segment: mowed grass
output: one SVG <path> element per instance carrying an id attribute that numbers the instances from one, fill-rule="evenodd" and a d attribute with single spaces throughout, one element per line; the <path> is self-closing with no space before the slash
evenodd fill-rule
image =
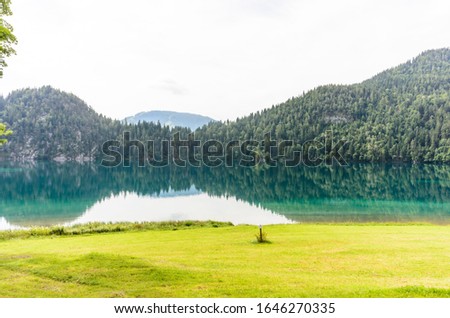
<path id="1" fill-rule="evenodd" d="M 58 236 L 19 238 L 0 241 L 0 297 L 7 297 L 450 297 L 450 227 L 430 225 L 312 225 L 295 224 L 264 226 L 271 243 L 262 244 L 255 243 L 256 226 L 217 227 L 158 231 L 152 230 L 69 236 Z"/>

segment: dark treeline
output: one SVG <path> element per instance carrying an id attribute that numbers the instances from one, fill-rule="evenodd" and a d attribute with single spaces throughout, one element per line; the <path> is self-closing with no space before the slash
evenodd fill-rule
<path id="1" fill-rule="evenodd" d="M 281 104 L 233 121 L 211 123 L 195 131 L 195 137 L 203 142 L 214 139 L 225 143 L 232 140 L 264 140 L 264 135 L 269 133 L 274 140 L 291 140 L 295 142 L 295 146 L 287 148 L 287 155 L 291 156 L 294 151 L 312 151 L 312 147 L 302 149 L 301 145 L 308 141 L 315 140 L 322 144 L 326 143 L 335 144 L 341 140 L 347 141 L 338 152 L 349 162 L 450 162 L 450 49 L 429 50 L 403 65 L 385 71 L 362 83 L 351 85 L 333 85 L 321 86 L 298 97 L 294 97 Z M 160 155 L 160 141 L 172 139 L 174 133 L 180 131 L 184 138 L 191 131 L 187 128 L 169 128 L 156 123 L 139 123 L 131 126 L 98 114 L 77 97 L 48 87 L 38 89 L 25 89 L 13 92 L 5 98 L 0 97 L 0 122 L 5 122 L 14 133 L 2 150 L 4 155 L 19 158 L 48 159 L 99 159 L 102 154 L 102 144 L 108 140 L 123 141 L 123 131 L 130 131 L 132 139 L 143 141 L 154 140 L 155 149 L 147 149 L 156 156 Z M 329 146 L 329 152 L 315 152 L 324 159 L 330 158 L 337 149 Z M 332 140 L 326 138 L 332 135 Z"/>

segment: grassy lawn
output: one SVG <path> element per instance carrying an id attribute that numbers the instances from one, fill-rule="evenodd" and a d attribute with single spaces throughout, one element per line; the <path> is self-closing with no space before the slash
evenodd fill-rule
<path id="1" fill-rule="evenodd" d="M 7 297 L 450 297 L 450 227 L 429 225 L 307 225 L 297 224 L 265 226 L 271 244 L 255 244 L 256 226 L 203 227 L 177 230 L 146 230 L 70 236 L 43 236 L 0 240 L 0 297 Z"/>

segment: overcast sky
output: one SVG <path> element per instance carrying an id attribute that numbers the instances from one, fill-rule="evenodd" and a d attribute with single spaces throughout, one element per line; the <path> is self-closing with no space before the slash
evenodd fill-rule
<path id="1" fill-rule="evenodd" d="M 425 50 L 450 46 L 450 1 L 383 1 L 259 0 L 187 1 L 157 0 L 75 0 L 13 0 L 14 16 L 9 18 L 15 29 L 19 42 L 16 56 L 8 59 L 9 66 L 0 82 L 0 94 L 6 95 L 15 89 L 48 85 L 76 94 L 101 114 L 120 119 L 146 110 L 171 110 L 198 113 L 218 119 L 233 119 L 284 101 L 322 84 L 359 82 L 385 69 L 404 62 Z"/>

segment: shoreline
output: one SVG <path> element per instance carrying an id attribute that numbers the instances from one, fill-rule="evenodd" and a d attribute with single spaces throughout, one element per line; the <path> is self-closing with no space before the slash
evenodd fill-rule
<path id="1" fill-rule="evenodd" d="M 209 220 L 208 221 L 190 220 L 182 221 L 137 222 L 93 222 L 81 224 L 76 224 L 68 226 L 61 225 L 47 226 L 36 226 L 27 228 L 0 230 L 0 241 L 11 239 L 24 239 L 36 237 L 47 237 L 70 236 L 91 235 L 95 234 L 125 232 L 164 231 L 172 231 L 189 229 L 208 228 L 231 227 L 239 227 L 241 226 L 258 228 L 258 225 L 250 224 L 234 224 L 231 222 L 225 222 Z M 445 227 L 450 227 L 450 224 L 439 224 L 428 222 L 322 222 L 295 222 L 291 223 L 264 224 L 263 227 L 300 225 L 303 226 L 347 226 L 370 227 L 377 227 L 386 226 L 391 227 L 396 226 L 400 227 L 407 226 L 422 226 Z"/>

